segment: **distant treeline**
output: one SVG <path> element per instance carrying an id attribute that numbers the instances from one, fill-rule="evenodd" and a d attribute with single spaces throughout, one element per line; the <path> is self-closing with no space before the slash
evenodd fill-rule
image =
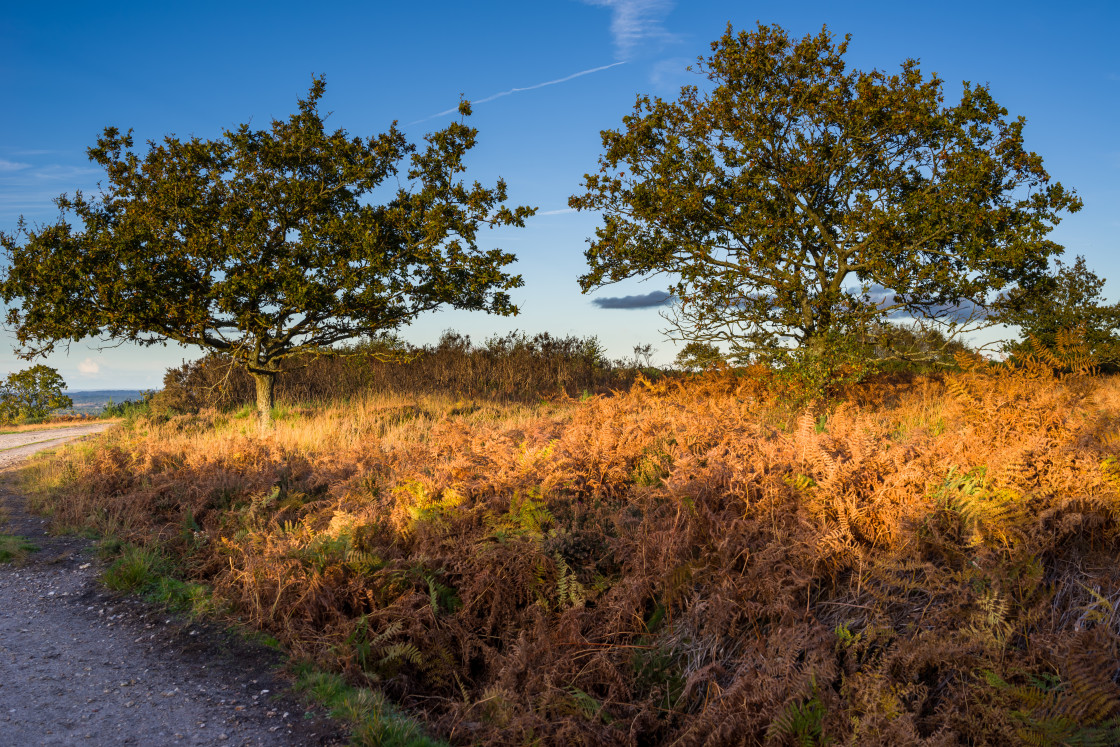
<path id="1" fill-rule="evenodd" d="M 112 403 L 117 403 L 125 401 L 136 401 L 144 399 L 144 390 L 115 390 L 96 390 L 66 391 L 65 394 L 73 401 L 73 409 L 91 409 L 100 410 Z"/>
<path id="2" fill-rule="evenodd" d="M 642 366 L 637 353 L 633 361 L 610 361 L 596 337 L 559 337 L 544 333 L 531 336 L 516 331 L 475 344 L 469 336 L 447 331 L 436 345 L 414 347 L 396 339 L 369 342 L 323 354 L 294 357 L 284 361 L 282 375 L 277 378 L 277 402 L 290 404 L 341 400 L 379 393 L 442 393 L 464 398 L 482 397 L 507 401 L 528 401 L 562 393 L 574 397 L 630 387 L 640 372 L 657 376 L 660 370 Z M 206 407 L 229 409 L 255 402 L 255 386 L 252 377 L 226 355 L 212 354 L 169 370 L 154 404 L 161 409 L 191 411 Z"/>

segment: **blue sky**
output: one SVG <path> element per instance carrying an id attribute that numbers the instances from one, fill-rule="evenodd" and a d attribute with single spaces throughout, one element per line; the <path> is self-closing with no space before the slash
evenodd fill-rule
<path id="1" fill-rule="evenodd" d="M 0 93 L 7 113 L 0 121 L 0 229 L 12 231 L 20 214 L 32 221 L 52 221 L 57 214 L 50 200 L 60 193 L 94 189 L 100 174 L 86 161 L 85 150 L 107 124 L 134 129 L 139 141 L 171 133 L 211 137 L 246 120 L 264 128 L 272 118 L 288 116 L 316 73 L 326 75 L 329 123 L 361 136 L 382 132 L 396 119 L 413 140 L 449 121 L 461 93 L 476 103 L 470 123 L 480 129 L 480 144 L 470 155 L 468 176 L 487 183 L 502 175 L 509 184 L 511 203 L 537 205 L 541 212 L 523 229 L 490 234 L 493 243 L 517 254 L 526 285 L 514 294 L 523 311 L 516 319 L 445 310 L 419 320 L 401 333 L 415 344 L 434 342 L 448 327 L 480 339 L 514 329 L 599 336 L 614 357 L 628 355 L 635 344 L 652 342 L 662 363 L 676 355 L 656 308 L 625 308 L 622 296 L 656 298 L 666 281 L 630 282 L 581 296 L 576 280 L 584 270 L 583 251 L 599 217 L 566 209 L 585 172 L 596 170 L 601 129 L 618 127 L 639 92 L 670 98 L 695 77 L 684 71 L 731 22 L 739 30 L 761 22 L 781 24 L 798 36 L 827 27 L 837 35 L 851 33 L 850 66 L 891 70 L 910 56 L 946 81 L 947 99 L 959 94 L 961 80 L 989 83 L 997 102 L 1027 119 L 1026 145 L 1041 154 L 1051 175 L 1079 193 L 1086 207 L 1062 223 L 1052 236 L 1110 281 L 1106 293 L 1120 299 L 1120 126 L 1120 54 L 1114 37 L 1120 16 L 1120 1 L 1075 2 L 1071 8 L 1048 2 L 739 2 L 648 0 L 458 2 L 333 4 L 325 11 L 303 3 L 10 3 L 0 21 Z M 159 387 L 165 369 L 199 353 L 179 346 L 105 349 L 83 344 L 48 359 L 74 389 Z M 0 375 L 30 365 L 13 355 L 11 334 L 0 339 Z"/>

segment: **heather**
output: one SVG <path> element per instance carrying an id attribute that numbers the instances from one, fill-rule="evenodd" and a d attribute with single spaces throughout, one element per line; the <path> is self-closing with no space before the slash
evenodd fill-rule
<path id="1" fill-rule="evenodd" d="M 279 408 L 274 431 L 262 436 L 249 408 L 135 418 L 130 425 L 32 464 L 24 473 L 34 501 L 62 526 L 95 528 L 172 559 L 183 580 L 208 586 L 226 614 L 273 636 L 295 656 L 379 690 L 452 744 L 1109 744 L 1120 738 L 1118 671 L 1120 577 L 1116 563 L 1120 507 L 1120 381 L 1085 368 L 1030 357 L 1013 366 L 963 360 L 962 370 L 940 374 L 885 373 L 845 385 L 824 401 L 764 367 L 638 381 L 614 392 L 506 398 L 389 390 Z"/>

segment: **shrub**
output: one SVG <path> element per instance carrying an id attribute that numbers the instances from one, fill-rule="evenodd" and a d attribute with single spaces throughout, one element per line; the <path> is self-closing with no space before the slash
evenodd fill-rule
<path id="1" fill-rule="evenodd" d="M 584 391 L 599 393 L 628 387 L 636 378 L 636 369 L 610 363 L 597 338 L 557 337 L 544 332 L 532 336 L 516 331 L 475 344 L 469 336 L 447 331 L 436 345 L 415 348 L 399 341 L 362 343 L 319 355 L 289 359 L 277 384 L 278 403 L 336 402 L 377 394 L 446 394 L 461 398 L 481 398 L 510 402 L 533 402 L 550 395 L 578 396 Z M 233 364 L 228 356 L 211 354 L 167 372 L 162 391 L 151 401 L 154 413 L 192 412 L 205 407 L 233 409 L 256 401 L 252 378 Z"/>

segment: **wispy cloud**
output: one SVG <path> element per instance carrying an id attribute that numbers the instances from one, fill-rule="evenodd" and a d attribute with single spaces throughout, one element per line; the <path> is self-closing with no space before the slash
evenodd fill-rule
<path id="1" fill-rule="evenodd" d="M 95 189 L 99 177 L 104 176 L 102 170 L 83 165 L 59 163 L 39 163 L 33 158 L 28 158 L 29 163 L 0 158 L 0 226 L 9 225 L 21 215 L 25 216 L 33 223 L 37 221 L 53 221 L 58 213 L 53 203 L 60 193 L 72 193 L 76 190 L 91 191 Z"/>
<path id="2" fill-rule="evenodd" d="M 648 42 L 664 43 L 676 41 L 677 37 L 666 30 L 663 25 L 664 18 L 672 9 L 675 3 L 673 0 L 583 0 L 586 4 L 610 8 L 612 16 L 610 29 L 613 37 L 617 58 L 624 60 L 631 59 L 639 47 Z"/>
<path id="3" fill-rule="evenodd" d="M 545 216 L 558 215 L 571 213 L 578 212 L 573 208 L 564 208 L 562 209 L 556 209 L 544 211 L 540 211 L 535 214 L 538 216 Z"/>
<path id="4" fill-rule="evenodd" d="M 962 324 L 975 323 L 986 319 L 991 315 L 988 309 L 978 305 L 966 299 L 962 299 L 961 303 L 957 305 L 933 305 L 925 308 L 925 313 L 920 315 L 911 314 L 904 309 L 900 309 L 888 314 L 888 319 L 895 320 L 936 319 L 944 323 L 950 323 Z"/>
<path id="5" fill-rule="evenodd" d="M 0 181 L 0 215 L 7 210 L 17 211 L 38 210 L 54 210 L 52 201 L 60 195 L 57 190 L 37 190 L 33 191 L 7 185 Z"/>
<path id="6" fill-rule="evenodd" d="M 94 175 L 104 173 L 100 168 L 62 164 L 49 164 L 38 168 L 27 174 L 35 179 L 43 181 L 52 181 L 81 182 Z"/>
<path id="7" fill-rule="evenodd" d="M 655 291 L 648 294 L 597 298 L 592 300 L 592 304 L 601 309 L 630 309 L 649 308 L 667 305 L 673 301 L 673 296 L 665 291 Z"/>
<path id="8" fill-rule="evenodd" d="M 518 93 L 534 90 L 567 82 L 577 78 L 626 64 L 625 60 L 584 70 L 556 79 L 521 87 L 516 87 L 475 100 L 471 100 L 471 105 L 483 104 L 500 98 Z M 458 111 L 458 105 L 450 108 L 411 123 L 414 124 L 450 114 Z"/>
<path id="9" fill-rule="evenodd" d="M 687 69 L 696 60 L 683 57 L 674 57 L 656 62 L 652 67 L 650 74 L 650 82 L 659 90 L 675 90 L 686 84 L 695 82 L 696 76 Z"/>
<path id="10" fill-rule="evenodd" d="M 34 149 L 15 146 L 0 146 L 0 151 L 19 157 L 34 156 L 38 156 L 58 153 L 59 151 L 44 149 Z"/>

